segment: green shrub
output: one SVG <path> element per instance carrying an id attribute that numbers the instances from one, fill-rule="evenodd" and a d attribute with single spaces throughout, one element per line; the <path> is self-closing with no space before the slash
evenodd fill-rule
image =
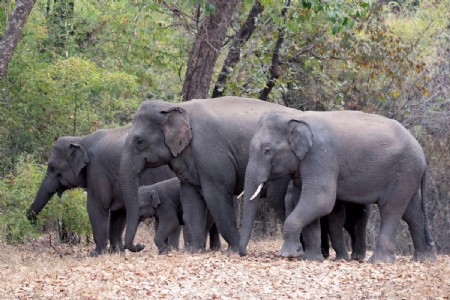
<path id="1" fill-rule="evenodd" d="M 32 225 L 26 217 L 26 212 L 33 201 L 37 191 L 45 173 L 45 166 L 37 163 L 31 155 L 26 157 L 20 157 L 16 169 L 16 173 L 6 176 L 0 180 L 0 234 L 3 241 L 11 243 L 21 243 L 37 237 L 44 230 L 50 230 L 55 229 L 58 222 L 62 222 L 67 232 L 75 233 L 79 236 L 90 236 L 91 231 L 88 216 L 86 210 L 86 199 L 84 191 L 77 189 L 65 192 L 61 199 L 52 199 L 39 215 L 37 225 Z"/>

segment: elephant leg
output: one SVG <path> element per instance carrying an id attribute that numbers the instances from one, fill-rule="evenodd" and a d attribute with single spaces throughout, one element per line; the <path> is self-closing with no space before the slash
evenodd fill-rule
<path id="1" fill-rule="evenodd" d="M 349 260 L 348 250 L 345 244 L 344 229 L 344 225 L 346 217 L 344 204 L 337 200 L 332 212 L 326 217 L 323 218 L 328 218 L 329 232 L 332 246 L 336 253 L 336 260 Z"/>
<path id="2" fill-rule="evenodd" d="M 218 190 L 216 185 L 212 184 L 202 184 L 202 192 L 205 200 L 208 206 L 208 208 L 218 228 L 220 233 L 228 244 L 229 250 L 237 252 L 239 248 L 239 232 L 237 228 L 233 204 L 233 195 L 229 194 L 225 189 Z"/>
<path id="3" fill-rule="evenodd" d="M 376 245 L 375 250 L 373 254 L 369 260 L 370 263 L 383 262 L 395 262 L 395 238 L 398 228 L 401 216 L 396 214 L 386 212 L 380 209 L 381 219 L 380 233 Z"/>
<path id="4" fill-rule="evenodd" d="M 286 257 L 298 257 L 303 254 L 303 250 L 299 240 L 299 235 L 304 227 L 322 216 L 327 215 L 331 212 L 335 203 L 336 191 L 336 180 L 327 180 L 323 174 L 322 178 L 324 181 L 323 185 L 317 184 L 317 182 L 310 183 L 304 180 L 302 184 L 302 189 L 300 199 L 294 210 L 287 218 L 284 225 L 284 240 L 281 252 L 281 256 Z M 316 238 L 320 241 L 320 235 Z"/>
<path id="5" fill-rule="evenodd" d="M 345 202 L 346 219 L 344 227 L 349 233 L 351 238 L 352 249 L 351 260 L 363 261 L 365 259 L 367 247 L 366 229 L 370 215 L 370 205 L 367 205 Z"/>
<path id="6" fill-rule="evenodd" d="M 288 193 L 288 187 L 291 180 L 289 176 L 286 176 L 274 181 L 270 181 L 267 185 L 267 190 L 266 195 L 269 206 L 274 210 L 280 221 L 280 222 L 284 222 L 288 214 L 287 213 L 293 210 L 293 206 L 289 209 L 285 206 L 287 205 L 286 200 L 287 197 L 293 195 L 293 197 L 297 197 L 295 202 L 298 201 L 299 195 L 294 194 L 291 186 L 289 190 L 289 196 Z"/>
<path id="7" fill-rule="evenodd" d="M 180 226 L 178 222 L 173 219 L 170 219 L 166 220 L 160 220 L 160 222 L 156 231 L 154 239 L 155 245 L 157 246 L 159 255 L 168 253 L 170 249 L 168 244 L 169 238 L 171 235 L 176 233 Z"/>
<path id="8" fill-rule="evenodd" d="M 181 183 L 180 190 L 180 196 L 183 213 L 183 220 L 184 224 L 188 227 L 189 237 L 189 243 L 187 246 L 188 251 L 193 252 L 205 251 L 206 246 L 205 237 L 204 238 L 206 223 L 207 211 L 206 204 L 202 197 L 197 190 L 190 186 Z"/>
<path id="9" fill-rule="evenodd" d="M 428 226 L 425 218 L 424 213 L 426 213 L 422 208 L 422 198 L 420 194 L 416 193 L 411 200 L 403 216 L 403 220 L 405 220 L 408 225 L 415 250 L 414 254 L 413 259 L 417 261 L 436 261 L 436 254 L 433 245 L 429 239 L 431 240 L 431 236 L 429 237 L 426 236 L 426 226 Z"/>
<path id="10" fill-rule="evenodd" d="M 181 236 L 182 226 L 178 226 L 176 230 L 171 234 L 169 235 L 167 243 L 170 251 L 171 250 L 173 249 L 175 250 L 179 250 L 180 236 Z"/>
<path id="11" fill-rule="evenodd" d="M 221 248 L 221 241 L 219 231 L 215 223 L 214 222 L 209 230 L 209 236 L 210 250 L 213 251 L 219 251 Z"/>
<path id="12" fill-rule="evenodd" d="M 98 203 L 95 202 L 92 196 L 88 193 L 87 205 L 87 209 L 92 229 L 94 241 L 96 245 L 95 249 L 90 252 L 90 256 L 94 257 L 102 254 L 107 251 L 108 240 L 109 236 L 109 212 L 99 207 Z"/>
<path id="13" fill-rule="evenodd" d="M 123 252 L 124 248 L 122 236 L 126 225 L 126 212 L 123 208 L 122 210 L 110 211 L 110 226 L 109 230 L 110 250 L 111 253 Z"/>
<path id="14" fill-rule="evenodd" d="M 302 234 L 302 238 L 304 243 L 304 252 L 301 258 L 308 260 L 323 261 L 324 257 L 321 252 L 321 241 L 320 236 L 321 234 L 320 221 L 321 220 L 317 219 L 303 228 Z"/>
<path id="15" fill-rule="evenodd" d="M 320 219 L 321 235 L 321 252 L 324 258 L 326 259 L 330 256 L 329 251 L 330 247 L 329 232 L 329 225 L 328 218 L 325 216 Z"/>
<path id="16" fill-rule="evenodd" d="M 381 220 L 379 236 L 373 254 L 369 260 L 370 263 L 383 262 L 395 262 L 395 241 L 400 221 L 417 189 L 415 184 L 406 173 L 405 176 L 401 178 L 386 189 L 384 197 L 378 200 L 378 205 L 380 213 L 380 220 Z"/>

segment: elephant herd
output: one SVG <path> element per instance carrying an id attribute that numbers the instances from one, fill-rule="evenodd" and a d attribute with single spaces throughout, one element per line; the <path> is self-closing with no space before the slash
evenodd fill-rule
<path id="1" fill-rule="evenodd" d="M 365 256 L 366 240 L 365 232 L 371 204 L 378 204 L 381 220 L 380 233 L 370 262 L 395 262 L 394 254 L 396 234 L 401 218 L 408 224 L 415 250 L 414 260 L 436 260 L 434 243 L 430 233 L 425 202 L 426 186 L 426 161 L 422 148 L 411 134 L 398 122 L 378 115 L 352 111 L 304 112 L 260 100 L 235 97 L 209 98 L 180 103 L 150 100 L 142 102 L 135 115 L 133 125 L 114 129 L 103 129 L 82 137 L 61 137 L 55 143 L 48 161 L 47 173 L 27 214 L 29 220 L 34 220 L 53 195 L 75 187 L 85 188 L 87 192 L 87 207 L 96 246 L 91 255 L 99 255 L 108 251 L 141 251 L 145 246 L 134 242 L 139 222 L 148 217 L 156 217 L 155 243 L 160 253 L 165 253 L 171 246 L 177 247 L 180 226 L 184 224 L 186 248 L 191 252 L 205 251 L 207 236 L 209 232 L 211 249 L 220 249 L 220 234 L 228 244 L 229 250 L 245 256 L 255 217 L 258 199 L 265 198 L 284 221 L 283 245 L 279 255 L 283 257 L 300 257 L 313 260 L 323 260 L 322 248 L 324 231 L 329 234 L 337 258 L 349 259 L 343 236 L 343 228 L 349 231 L 352 241 L 352 259 L 362 260 Z M 238 194 L 243 198 L 241 228 L 237 227 L 234 200 Z"/>

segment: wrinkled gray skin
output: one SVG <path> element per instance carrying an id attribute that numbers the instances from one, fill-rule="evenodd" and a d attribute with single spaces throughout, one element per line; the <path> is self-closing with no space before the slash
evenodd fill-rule
<path id="1" fill-rule="evenodd" d="M 180 198 L 180 182 L 177 177 L 151 185 L 139 187 L 139 203 L 140 221 L 154 216 L 157 224 L 154 240 L 155 244 L 158 248 L 159 254 L 165 254 L 171 249 L 167 242 L 168 238 L 178 230 L 183 224 L 183 213 Z M 220 237 L 216 226 L 214 226 L 211 216 L 206 223 L 205 234 L 205 241 L 210 231 L 210 250 L 215 251 L 220 250 L 221 246 Z"/>
<path id="2" fill-rule="evenodd" d="M 366 231 L 367 225 L 370 215 L 370 205 L 357 204 L 348 202 L 336 201 L 332 212 L 328 215 L 320 218 L 321 238 L 321 251 L 324 258 L 329 258 L 330 239 L 332 246 L 336 253 L 336 260 L 350 260 L 345 242 L 344 233 L 343 228 L 350 234 L 352 247 L 351 260 L 363 261 L 365 257 L 367 248 L 366 237 Z M 294 209 L 298 202 L 302 190 L 294 185 L 292 181 L 289 185 L 285 200 L 286 212 L 288 216 Z M 302 242 L 303 248 L 305 246 Z"/>
<path id="3" fill-rule="evenodd" d="M 287 257 L 296 257 L 302 255 L 302 248 L 298 240 L 298 235 L 306 225 L 332 211 L 336 198 L 360 204 L 376 203 L 380 209 L 381 223 L 380 231 L 375 250 L 369 262 L 391 262 L 395 260 L 395 238 L 401 217 L 406 221 L 409 227 L 415 249 L 414 260 L 436 260 L 435 250 L 429 228 L 424 196 L 426 192 L 426 162 L 422 148 L 410 133 L 399 122 L 377 115 L 346 111 L 337 112 L 307 112 L 300 114 L 272 113 L 264 115 L 261 119 L 250 146 L 250 156 L 246 174 L 243 215 L 243 222 L 247 227 L 243 228 L 240 244 L 240 252 L 244 255 L 248 241 L 244 232 L 251 231 L 252 213 L 249 202 L 258 185 L 271 179 L 290 174 L 296 186 L 301 186 L 301 194 L 299 202 L 292 213 L 287 217 L 284 227 L 284 241 L 280 255 Z"/>
<path id="4" fill-rule="evenodd" d="M 195 100 L 182 103 L 172 103 L 154 100 L 146 101 L 141 104 L 134 119 L 134 124 L 129 133 L 121 163 L 120 178 L 124 193 L 127 210 L 127 223 L 125 237 L 125 247 L 132 251 L 141 251 L 142 245 L 133 244 L 139 218 L 138 187 L 138 176 L 144 169 L 168 164 L 181 181 L 180 192 L 184 223 L 188 226 L 191 233 L 190 251 L 201 251 L 205 249 L 204 232 L 207 207 L 211 213 L 220 233 L 224 238 L 232 251 L 238 251 L 239 235 L 233 210 L 233 195 L 238 195 L 243 191 L 244 185 L 245 168 L 247 164 L 249 144 L 254 133 L 259 119 L 263 113 L 270 111 L 292 111 L 292 109 L 258 100 L 233 97 L 223 97 L 211 99 Z M 284 198 L 288 182 L 278 187 L 268 188 L 267 194 L 281 194 L 274 196 Z M 318 241 L 318 251 L 320 256 L 320 240 Z"/>
<path id="5" fill-rule="evenodd" d="M 130 126 L 113 129 L 104 129 L 85 136 L 65 136 L 58 139 L 55 143 L 49 158 L 46 175 L 41 184 L 34 201 L 29 208 L 27 215 L 30 220 L 34 220 L 56 192 L 60 197 L 65 190 L 80 187 L 87 190 L 87 209 L 89 216 L 96 248 L 91 253 L 92 257 L 101 254 L 107 250 L 108 240 L 112 251 L 124 251 L 122 236 L 126 222 L 126 212 L 118 176 L 121 156 L 124 146 L 126 135 Z M 153 169 L 149 169 L 141 174 L 140 184 L 151 184 L 176 176 L 167 166 Z"/>

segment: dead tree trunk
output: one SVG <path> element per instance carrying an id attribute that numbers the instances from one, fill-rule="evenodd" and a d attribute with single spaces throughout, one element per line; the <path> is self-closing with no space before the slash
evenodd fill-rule
<path id="1" fill-rule="evenodd" d="M 16 47 L 20 39 L 22 32 L 23 28 L 30 13 L 35 3 L 35 0 L 17 0 L 15 6 L 14 11 L 12 17 L 8 21 L 4 34 L 0 39 L 0 77 L 3 77 L 7 74 L 8 66 L 14 53 Z"/>
<path id="2" fill-rule="evenodd" d="M 182 91 L 183 97 L 183 101 L 187 101 L 196 98 L 205 98 L 207 97 L 216 61 L 218 57 L 225 38 L 227 29 L 230 23 L 233 12 L 239 0 L 212 0 L 210 2 L 213 7 L 213 13 L 207 15 L 201 23 L 192 49 L 190 55 Z"/>

